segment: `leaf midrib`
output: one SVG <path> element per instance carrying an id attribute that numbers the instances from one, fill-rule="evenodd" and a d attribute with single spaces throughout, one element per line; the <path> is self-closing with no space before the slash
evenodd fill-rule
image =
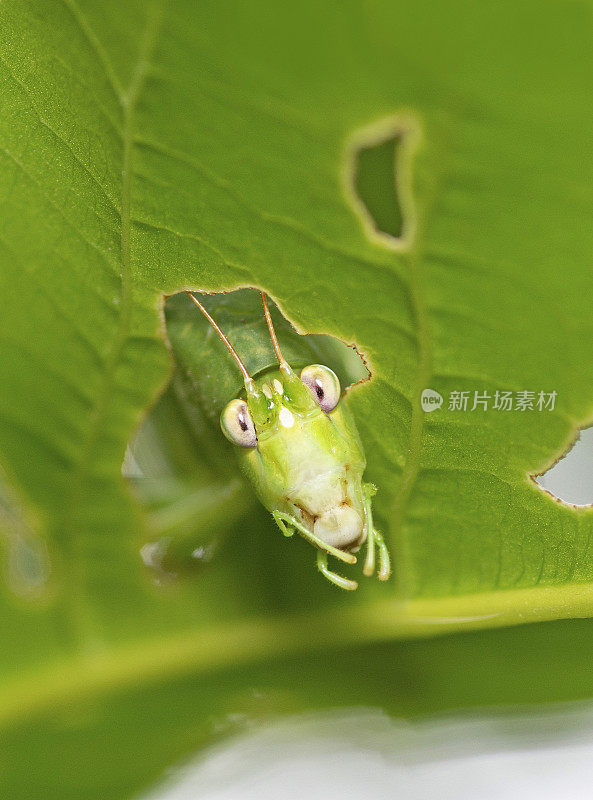
<path id="1" fill-rule="evenodd" d="M 114 647 L 107 652 L 81 653 L 18 676 L 0 686 L 0 729 L 48 710 L 81 702 L 100 692 L 117 692 L 127 688 L 161 684 L 186 675 L 208 674 L 218 669 L 232 667 L 239 670 L 246 665 L 259 661 L 356 645 L 442 636 L 447 634 L 593 616 L 593 587 L 589 584 L 573 584 L 557 587 L 543 587 L 491 592 L 404 602 L 395 599 L 295 615 L 256 617 L 214 625 L 210 629 L 187 630 L 168 636 Z"/>
<path id="2" fill-rule="evenodd" d="M 134 141 L 134 119 L 136 106 L 149 70 L 151 58 L 162 22 L 165 0 L 159 0 L 150 7 L 140 43 L 139 51 L 128 89 L 123 92 L 104 53 L 90 27 L 72 2 L 66 3 L 98 56 L 112 88 L 121 107 L 123 119 L 122 140 L 121 224 L 120 248 L 121 292 L 117 329 L 105 361 L 102 381 L 90 414 L 91 423 L 81 449 L 81 455 L 73 474 L 70 495 L 66 503 L 62 524 L 64 558 L 68 565 L 68 579 L 66 611 L 73 643 L 79 645 L 88 639 L 91 629 L 92 612 L 83 592 L 83 558 L 76 551 L 79 537 L 75 522 L 76 509 L 80 506 L 85 483 L 92 473 L 92 455 L 106 418 L 115 385 L 115 374 L 129 333 L 132 305 L 131 222 L 131 188 L 133 175 L 132 164 Z"/>

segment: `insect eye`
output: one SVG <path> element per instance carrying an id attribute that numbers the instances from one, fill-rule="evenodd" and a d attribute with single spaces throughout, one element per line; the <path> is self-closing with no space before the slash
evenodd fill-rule
<path id="1" fill-rule="evenodd" d="M 252 448 L 256 446 L 257 440 L 255 429 L 246 402 L 240 399 L 234 399 L 227 404 L 221 415 L 221 428 L 227 439 L 236 445 L 247 448 Z"/>
<path id="2" fill-rule="evenodd" d="M 301 380 L 310 390 L 319 406 L 326 412 L 332 411 L 337 405 L 339 401 L 341 392 L 339 380 L 333 371 L 326 366 L 316 364 L 307 366 L 301 371 L 300 376 Z"/>

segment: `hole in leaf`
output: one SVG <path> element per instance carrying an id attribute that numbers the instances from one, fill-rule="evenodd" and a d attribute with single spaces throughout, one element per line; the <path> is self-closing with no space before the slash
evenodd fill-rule
<path id="1" fill-rule="evenodd" d="M 396 188 L 396 153 L 401 144 L 401 134 L 374 146 L 361 148 L 358 154 L 358 161 L 356 173 L 356 189 L 358 196 L 372 218 L 378 232 L 387 234 L 396 238 L 400 238 L 402 231 L 402 211 Z"/>
<path id="2" fill-rule="evenodd" d="M 219 418 L 222 408 L 243 390 L 243 379 L 235 361 L 204 316 L 183 291 L 165 298 L 164 309 L 166 331 L 174 362 L 171 380 L 128 445 L 122 471 L 147 513 L 151 534 L 141 553 L 143 561 L 152 568 L 155 582 L 163 587 L 181 573 L 208 563 L 216 552 L 217 542 L 254 507 L 254 495 L 241 479 L 232 446 L 221 433 Z M 263 311 L 260 293 L 254 289 L 243 289 L 234 292 L 196 295 L 229 339 L 253 378 L 278 367 Z M 308 364 L 320 363 L 330 367 L 337 374 L 343 389 L 370 378 L 370 373 L 356 349 L 331 336 L 322 334 L 300 335 L 270 300 L 270 311 L 283 355 L 296 372 Z"/>
<path id="3" fill-rule="evenodd" d="M 558 460 L 553 466 L 544 473 L 535 477 L 535 481 L 544 489 L 560 501 L 577 506 L 585 506 L 593 504 L 593 427 L 581 430 L 578 437 L 565 455 Z"/>
<path id="4" fill-rule="evenodd" d="M 415 222 L 411 183 L 411 160 L 418 138 L 418 125 L 415 119 L 407 116 L 394 116 L 359 131 L 353 136 L 346 150 L 345 172 L 346 192 L 355 212 L 359 218 L 368 237 L 392 249 L 400 249 L 410 244 L 415 231 Z"/>

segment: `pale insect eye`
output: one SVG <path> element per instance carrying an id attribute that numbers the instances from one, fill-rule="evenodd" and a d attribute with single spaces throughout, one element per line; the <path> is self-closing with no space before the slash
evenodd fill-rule
<path id="1" fill-rule="evenodd" d="M 315 364 L 307 366 L 301 371 L 300 376 L 301 380 L 311 391 L 316 401 L 324 412 L 331 412 L 337 405 L 339 401 L 341 392 L 339 380 L 333 371 L 327 367 Z"/>
<path id="2" fill-rule="evenodd" d="M 234 399 L 227 404 L 221 415 L 221 428 L 224 434 L 233 444 L 247 448 L 252 448 L 256 446 L 257 440 L 255 429 L 246 402 L 240 399 Z"/>

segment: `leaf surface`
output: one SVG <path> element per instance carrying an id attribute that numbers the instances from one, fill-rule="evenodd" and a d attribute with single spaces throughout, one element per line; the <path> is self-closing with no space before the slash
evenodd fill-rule
<path id="1" fill-rule="evenodd" d="M 2 528 L 8 565 L 15 529 L 40 542 L 51 566 L 44 590 L 24 600 L 6 569 L 0 604 L 0 721 L 5 735 L 7 768 L 0 779 L 6 797 L 29 797 L 41 785 L 47 797 L 123 798 L 151 780 L 168 764 L 216 735 L 213 719 L 240 709 L 247 716 L 314 705 L 366 702 L 406 714 L 487 703 L 589 696 L 590 624 L 584 621 L 468 634 L 459 631 L 593 614 L 592 512 L 558 505 L 528 479 L 563 452 L 593 411 L 590 209 L 593 180 L 590 8 L 577 3 L 435 3 L 163 4 L 7 0 L 0 7 L 1 331 L 0 454 L 9 510 Z M 390 541 L 398 573 L 390 586 L 365 585 L 352 599 L 321 583 L 306 544 L 281 540 L 266 515 L 256 510 L 232 526 L 212 562 L 183 580 L 157 586 L 138 555 L 150 536 L 147 515 L 119 475 L 126 443 L 172 372 L 159 315 L 163 295 L 188 287 L 216 292 L 242 286 L 263 287 L 301 331 L 327 333 L 358 346 L 374 376 L 350 397 L 365 445 L 378 520 Z M 367 236 L 345 184 L 345 159 L 370 126 L 387 118 L 414 125 L 419 144 L 399 165 L 416 231 L 405 248 L 389 247 Z M 511 391 L 558 392 L 554 411 L 421 411 L 422 389 L 451 393 Z M 422 642 L 396 641 L 448 633 L 449 637 Z M 248 690 L 260 686 L 267 700 L 255 701 Z M 561 649 L 568 665 L 551 667 Z"/>

